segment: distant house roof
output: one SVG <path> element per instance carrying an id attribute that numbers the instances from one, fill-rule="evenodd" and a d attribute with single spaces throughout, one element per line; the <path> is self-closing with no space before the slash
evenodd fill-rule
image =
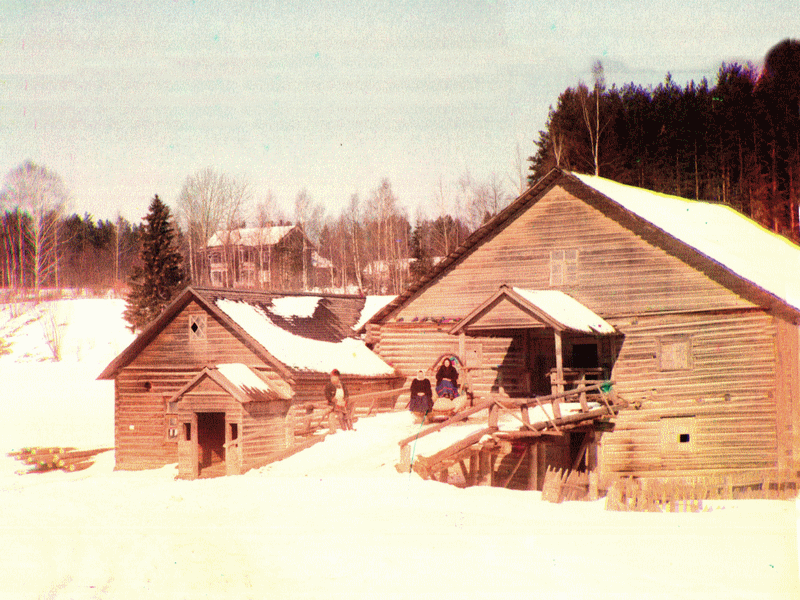
<path id="1" fill-rule="evenodd" d="M 356 336 L 355 325 L 360 322 L 367 303 L 364 297 L 326 294 L 284 294 L 251 290 L 238 290 L 188 287 L 158 317 L 148 324 L 138 337 L 100 373 L 99 379 L 112 379 L 117 371 L 129 364 L 188 303 L 194 300 L 220 321 L 226 324 L 237 333 L 244 343 L 282 376 L 290 380 L 297 371 L 328 373 L 336 367 L 343 375 L 372 376 L 394 375 L 395 370 L 374 353 Z"/>
<path id="2" fill-rule="evenodd" d="M 295 229 L 300 229 L 295 225 L 282 225 L 260 228 L 242 228 L 231 230 L 221 230 L 216 232 L 208 241 L 207 245 L 209 248 L 227 245 L 249 246 L 253 247 L 273 245 L 277 244 L 290 232 Z"/>
<path id="3" fill-rule="evenodd" d="M 800 310 L 800 247 L 780 235 L 773 233 L 726 205 L 684 199 L 621 184 L 598 177 L 576 174 L 553 168 L 507 207 L 472 234 L 426 276 L 408 288 L 373 317 L 370 322 L 381 322 L 423 291 L 479 247 L 486 240 L 515 220 L 555 186 L 559 185 L 664 250 L 678 257 L 735 292 L 755 300 L 761 305 L 797 314 Z"/>

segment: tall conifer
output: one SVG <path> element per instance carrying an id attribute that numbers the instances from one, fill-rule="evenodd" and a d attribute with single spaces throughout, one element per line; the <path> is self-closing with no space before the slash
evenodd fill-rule
<path id="1" fill-rule="evenodd" d="M 129 280 L 131 291 L 127 299 L 127 305 L 124 316 L 132 331 L 140 330 L 160 313 L 172 299 L 187 283 L 186 274 L 183 267 L 183 258 L 178 248 L 170 210 L 156 195 L 151 202 L 142 231 L 141 259 L 142 265 L 134 269 Z"/>

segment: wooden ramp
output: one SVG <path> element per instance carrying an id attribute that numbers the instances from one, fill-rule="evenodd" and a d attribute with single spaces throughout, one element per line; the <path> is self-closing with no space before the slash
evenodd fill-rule
<path id="1" fill-rule="evenodd" d="M 575 456 L 566 467 L 571 471 L 577 471 L 580 464 L 588 464 L 588 451 L 593 438 L 591 434 L 596 423 L 607 420 L 616 415 L 622 406 L 611 392 L 611 381 L 540 397 L 528 398 L 490 397 L 442 422 L 400 441 L 400 461 L 397 466 L 399 472 L 415 471 L 424 478 L 451 483 L 464 487 L 476 485 L 490 485 L 520 489 L 541 489 L 545 478 L 547 458 L 544 445 L 557 441 L 568 449 L 570 433 L 582 432 L 581 446 L 570 450 Z M 483 411 L 487 411 L 486 427 L 469 433 L 461 439 L 430 455 L 412 457 L 412 445 L 419 439 L 465 421 Z M 500 429 L 499 422 L 501 415 L 509 415 L 520 423 L 517 429 Z M 561 404 L 576 399 L 580 405 L 580 411 L 562 416 Z M 537 406 L 542 407 L 545 420 L 531 422 L 529 410 Z M 598 407 L 592 407 L 586 397 L 597 401 Z M 548 403 L 550 410 L 543 410 Z"/>

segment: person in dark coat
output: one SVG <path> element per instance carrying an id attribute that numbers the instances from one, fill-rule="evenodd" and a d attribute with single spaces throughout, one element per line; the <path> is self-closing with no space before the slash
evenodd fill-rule
<path id="1" fill-rule="evenodd" d="M 458 372 L 452 363 L 451 359 L 446 358 L 443 363 L 437 371 L 436 376 L 436 392 L 438 397 L 444 397 L 452 399 L 458 397 Z"/>
<path id="2" fill-rule="evenodd" d="M 424 375 L 423 370 L 419 370 L 415 379 L 411 381 L 409 409 L 421 422 L 423 420 L 432 407 L 433 403 L 432 398 L 432 390 L 430 382 Z"/>
<path id="3" fill-rule="evenodd" d="M 353 428 L 351 411 L 352 407 L 349 401 L 349 395 L 346 388 L 341 380 L 340 372 L 335 368 L 330 375 L 330 380 L 324 389 L 324 393 L 330 409 L 338 418 L 340 428 L 346 430 L 352 430 Z"/>

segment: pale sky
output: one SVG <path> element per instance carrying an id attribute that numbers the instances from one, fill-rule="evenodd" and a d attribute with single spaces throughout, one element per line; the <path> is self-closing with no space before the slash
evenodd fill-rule
<path id="1" fill-rule="evenodd" d="M 59 173 L 73 193 L 72 211 L 112 219 L 118 213 L 138 223 L 156 192 L 173 207 L 187 176 L 207 167 L 250 181 L 257 201 L 270 189 L 288 213 L 301 187 L 335 216 L 356 191 L 364 200 L 385 176 L 412 218 L 420 207 L 432 217 L 432 196 L 439 180 L 451 185 L 467 170 L 479 181 L 493 174 L 508 182 L 515 176 L 518 147 L 524 159 L 531 154 L 550 107 L 565 88 L 590 79 L 592 62 L 604 62 L 607 83 L 659 84 L 669 70 L 680 84 L 706 77 L 712 82 L 723 60 L 760 63 L 769 49 L 783 39 L 800 37 L 798 0 L 689 2 L 676 0 L 595 2 L 430 0 L 267 2 L 181 0 L 100 2 L 3 0 L 0 6 L 0 177 L 28 158 Z"/>

